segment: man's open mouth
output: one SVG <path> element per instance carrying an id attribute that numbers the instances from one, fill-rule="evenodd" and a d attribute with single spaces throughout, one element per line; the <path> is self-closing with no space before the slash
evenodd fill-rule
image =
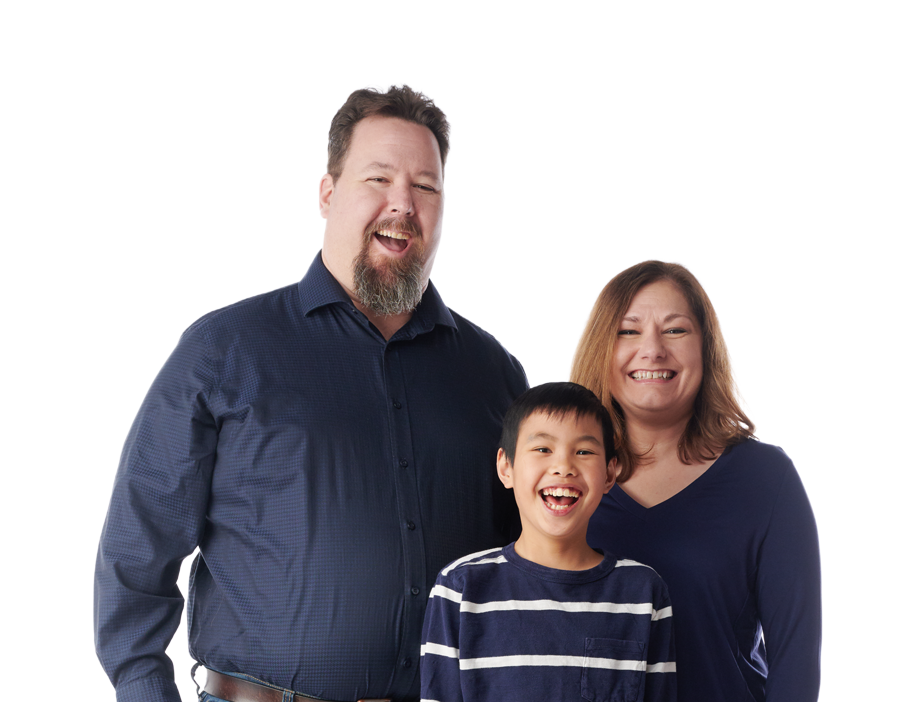
<path id="1" fill-rule="evenodd" d="M 564 510 L 575 504 L 583 494 L 579 490 L 569 487 L 548 487 L 541 490 L 540 494 L 545 504 L 552 509 L 558 511 Z"/>
<path id="2" fill-rule="evenodd" d="M 390 251 L 397 253 L 402 253 L 410 244 L 411 235 L 407 233 L 394 231 L 385 229 L 375 231 L 374 235 L 382 245 Z"/>

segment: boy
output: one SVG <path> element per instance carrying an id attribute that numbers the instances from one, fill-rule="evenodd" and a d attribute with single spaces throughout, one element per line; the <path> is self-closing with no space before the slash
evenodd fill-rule
<path id="1" fill-rule="evenodd" d="M 615 484 L 616 466 L 610 417 L 598 399 L 587 389 L 572 383 L 549 383 L 528 390 L 511 405 L 504 420 L 496 467 L 503 485 L 513 489 L 522 520 L 521 538 L 506 547 L 469 555 L 443 568 L 432 591 L 426 613 L 422 650 L 422 702 L 493 702 L 533 700 L 560 702 L 567 700 L 623 701 L 642 700 L 673 702 L 676 698 L 671 608 L 665 584 L 651 568 L 590 549 L 586 540 L 588 521 L 601 499 Z"/>

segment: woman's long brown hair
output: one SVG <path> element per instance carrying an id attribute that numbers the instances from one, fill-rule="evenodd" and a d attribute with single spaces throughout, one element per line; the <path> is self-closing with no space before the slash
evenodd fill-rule
<path id="1" fill-rule="evenodd" d="M 694 405 L 694 410 L 678 445 L 679 459 L 686 464 L 712 459 L 725 448 L 753 436 L 754 426 L 738 404 L 726 347 L 713 306 L 699 282 L 686 268 L 678 264 L 646 260 L 618 274 L 603 288 L 594 306 L 574 358 L 571 380 L 592 390 L 601 400 L 613 419 L 620 470 L 618 482 L 625 482 L 631 477 L 641 458 L 630 445 L 623 410 L 610 393 L 616 342 L 621 321 L 637 293 L 648 285 L 661 280 L 668 280 L 677 286 L 685 296 L 701 328 L 703 345 L 703 378 Z"/>

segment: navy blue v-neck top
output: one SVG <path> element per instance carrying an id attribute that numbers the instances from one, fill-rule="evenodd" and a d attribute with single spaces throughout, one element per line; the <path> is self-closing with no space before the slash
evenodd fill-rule
<path id="1" fill-rule="evenodd" d="M 589 526 L 588 541 L 592 547 L 605 549 L 652 566 L 667 583 L 672 601 L 678 666 L 678 697 L 679 701 L 766 702 L 812 702 L 818 698 L 821 630 L 821 584 L 817 531 L 810 504 L 793 464 L 780 448 L 750 440 L 730 448 L 694 482 L 669 499 L 648 509 L 639 504 L 617 485 L 603 499 Z"/>

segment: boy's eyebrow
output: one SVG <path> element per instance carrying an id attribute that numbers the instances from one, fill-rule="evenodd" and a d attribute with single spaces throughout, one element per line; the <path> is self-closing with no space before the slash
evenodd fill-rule
<path id="1" fill-rule="evenodd" d="M 538 432 L 528 436 L 528 442 L 538 439 L 556 440 L 558 437 L 546 432 Z M 603 442 L 593 435 L 586 434 L 576 438 L 576 441 L 580 442 L 584 441 L 588 441 L 602 447 L 603 446 Z"/>

